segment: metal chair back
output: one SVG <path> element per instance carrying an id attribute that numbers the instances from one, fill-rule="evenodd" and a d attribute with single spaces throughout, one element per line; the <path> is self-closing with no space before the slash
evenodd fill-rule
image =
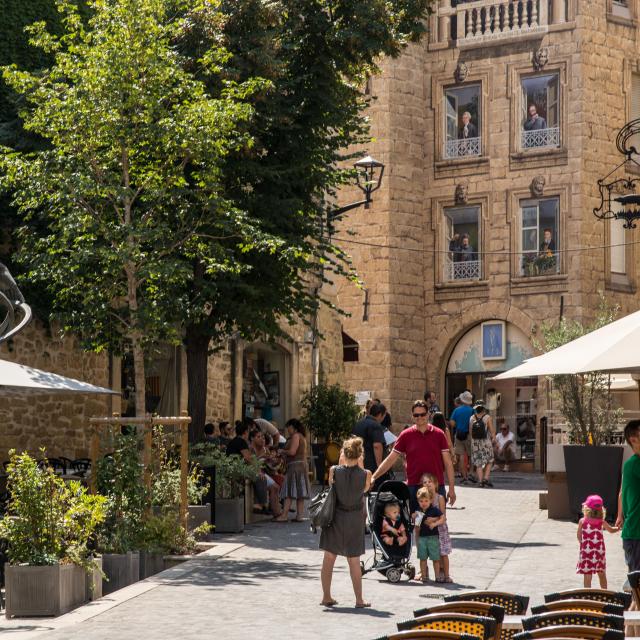
<path id="1" fill-rule="evenodd" d="M 560 600 L 578 599 L 585 600 L 593 600 L 607 602 L 622 605 L 626 611 L 631 604 L 632 598 L 631 593 L 617 592 L 601 589 L 588 589 L 582 588 L 548 594 L 544 596 L 545 603 L 554 602 Z"/>
<path id="2" fill-rule="evenodd" d="M 561 600 L 532 607 L 531 611 L 534 615 L 554 612 L 555 611 L 575 610 L 593 612 L 598 612 L 620 616 L 624 616 L 624 609 L 623 605 L 600 601 L 581 599 L 571 599 L 567 600 Z"/>
<path id="3" fill-rule="evenodd" d="M 566 640 L 570 639 L 591 640 L 624 640 L 625 636 L 624 631 L 581 625 L 564 625 L 560 626 L 546 627 L 533 630 L 528 630 L 514 635 L 513 640 L 544 640 L 561 639 Z"/>
<path id="4" fill-rule="evenodd" d="M 502 628 L 505 612 L 504 608 L 498 605 L 483 602 L 463 601 L 458 601 L 454 602 L 447 602 L 413 611 L 416 618 L 431 614 L 444 613 L 460 613 L 493 618 L 496 622 L 496 627 L 495 638 L 501 638 Z"/>
<path id="5" fill-rule="evenodd" d="M 529 603 L 529 597 L 521 595 L 504 592 L 494 591 L 476 591 L 461 594 L 449 595 L 444 597 L 444 602 L 472 601 L 500 605 L 505 611 L 505 615 L 522 615 L 526 614 Z"/>
<path id="6" fill-rule="evenodd" d="M 402 622 L 397 625 L 399 631 L 419 629 L 427 629 L 447 631 L 462 634 L 476 636 L 482 640 L 493 640 L 496 636 L 496 620 L 490 617 L 450 612 L 452 613 L 442 613 L 430 614 Z"/>
<path id="7" fill-rule="evenodd" d="M 478 636 L 464 634 L 460 634 L 453 632 L 430 629 L 417 629 L 411 630 L 403 631 L 377 638 L 376 640 L 480 640 Z"/>
<path id="8" fill-rule="evenodd" d="M 567 626 L 590 626 L 624 631 L 624 617 L 597 612 L 570 610 L 565 610 L 531 616 L 522 620 L 523 630 L 530 630 L 544 627 Z"/>

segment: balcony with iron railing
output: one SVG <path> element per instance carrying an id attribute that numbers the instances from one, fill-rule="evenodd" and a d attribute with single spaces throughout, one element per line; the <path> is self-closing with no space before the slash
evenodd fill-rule
<path id="1" fill-rule="evenodd" d="M 521 134 L 521 149 L 546 148 L 552 147 L 556 148 L 560 146 L 560 131 L 559 127 L 551 127 L 543 129 L 526 131 L 524 129 Z"/>
<path id="2" fill-rule="evenodd" d="M 450 0 L 440 0 L 437 12 L 437 42 L 445 45 L 449 43 L 461 48 L 498 43 L 507 39 L 520 40 L 530 37 L 537 37 L 548 30 L 550 24 L 561 24 L 567 21 L 565 0 L 476 0 L 470 1 L 460 0 L 454 8 Z"/>
<path id="3" fill-rule="evenodd" d="M 480 156 L 482 151 L 481 137 L 477 137 L 473 138 L 451 139 L 448 139 L 445 144 L 444 157 L 448 159 L 472 156 Z"/>
<path id="4" fill-rule="evenodd" d="M 444 276 L 445 281 L 449 282 L 453 282 L 473 280 L 481 280 L 481 260 L 455 261 L 448 256 L 445 263 Z"/>

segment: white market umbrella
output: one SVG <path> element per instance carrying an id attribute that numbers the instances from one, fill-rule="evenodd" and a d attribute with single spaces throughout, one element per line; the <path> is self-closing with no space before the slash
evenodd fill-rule
<path id="1" fill-rule="evenodd" d="M 530 359 L 518 366 L 494 377 L 495 380 L 548 375 L 575 374 L 594 371 L 611 372 L 640 372 L 640 311 L 633 313 L 544 354 Z"/>
<path id="2" fill-rule="evenodd" d="M 67 377 L 33 368 L 20 364 L 0 359 L 0 395 L 6 392 L 63 393 L 108 394 L 118 394 L 118 392 Z"/>

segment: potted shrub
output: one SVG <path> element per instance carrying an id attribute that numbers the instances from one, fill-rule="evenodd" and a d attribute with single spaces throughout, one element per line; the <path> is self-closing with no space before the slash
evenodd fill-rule
<path id="1" fill-rule="evenodd" d="M 161 509 L 179 510 L 181 497 L 181 472 L 178 456 L 171 455 L 164 442 L 161 430 L 157 435 L 155 450 L 156 463 L 153 471 L 152 492 L 152 505 L 156 514 Z M 200 465 L 192 460 L 187 479 L 188 515 L 188 529 L 192 530 L 211 522 L 211 504 L 203 504 L 203 498 L 208 494 L 209 488 Z"/>
<path id="2" fill-rule="evenodd" d="M 252 482 L 259 476 L 260 464 L 258 460 L 248 463 L 238 456 L 228 456 L 218 448 L 205 442 L 192 447 L 191 456 L 202 468 L 215 467 L 215 520 L 214 524 L 216 532 L 227 533 L 240 532 L 244 530 L 244 489 L 246 480 Z"/>
<path id="3" fill-rule="evenodd" d="M 341 445 L 343 440 L 350 436 L 360 413 L 360 407 L 356 406 L 354 396 L 338 384 L 328 385 L 322 378 L 318 384 L 303 395 L 301 402 L 302 411 L 301 420 L 317 440 L 312 446 L 315 463 L 317 480 L 322 481 L 325 476 L 325 451 L 327 443 L 334 441 Z"/>
<path id="4" fill-rule="evenodd" d="M 5 516 L 0 521 L 0 536 L 8 541 L 8 562 L 5 569 L 6 617 L 58 616 L 84 603 L 90 597 L 86 586 L 93 581 L 98 570 L 89 550 L 97 528 L 105 517 L 105 498 L 98 495 L 90 495 L 79 482 L 65 483 L 48 465 L 40 465 L 26 453 L 18 454 L 11 450 L 11 459 L 7 469 L 10 498 Z"/>
<path id="5" fill-rule="evenodd" d="M 155 459 L 153 464 L 151 498 L 152 510 L 145 515 L 142 538 L 140 544 L 140 579 L 144 579 L 168 567 L 188 559 L 196 549 L 197 539 L 210 532 L 211 504 L 200 504 L 209 487 L 204 480 L 204 475 L 198 464 L 192 464 L 187 478 L 188 512 L 188 526 L 186 530 L 179 519 L 181 496 L 181 472 L 177 457 L 171 454 L 165 444 L 161 428 L 156 433 L 156 439 L 154 445 Z"/>
<path id="6" fill-rule="evenodd" d="M 105 576 L 103 591 L 105 595 L 129 585 L 139 580 L 140 545 L 141 526 L 148 503 L 148 492 L 145 487 L 142 465 L 139 460 L 139 440 L 135 434 L 119 434 L 114 439 L 114 448 L 112 453 L 101 460 L 98 465 L 97 480 L 98 492 L 107 497 L 107 513 L 105 521 L 99 531 L 98 547 L 102 553 L 103 569 Z"/>
<path id="7" fill-rule="evenodd" d="M 622 418 L 622 409 L 614 406 L 610 386 L 611 382 L 610 375 L 598 372 L 592 372 L 587 374 L 550 376 L 553 383 L 554 398 L 558 403 L 560 412 L 566 421 L 568 429 L 569 444 L 563 447 L 570 509 L 572 518 L 577 519 L 582 516 L 582 503 L 588 495 L 596 493 L 602 496 L 607 512 L 607 519 L 612 521 L 616 518 L 618 493 L 620 488 L 623 447 L 615 445 L 608 445 L 611 433 Z M 542 325 L 542 335 L 546 349 L 550 351 L 614 320 L 617 309 L 611 309 L 602 301 L 594 324 L 586 326 L 581 323 L 564 319 L 554 325 Z"/>

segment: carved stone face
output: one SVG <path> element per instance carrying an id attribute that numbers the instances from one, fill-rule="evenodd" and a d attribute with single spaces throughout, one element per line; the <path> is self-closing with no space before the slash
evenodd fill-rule
<path id="1" fill-rule="evenodd" d="M 536 71 L 543 69 L 546 65 L 548 61 L 549 57 L 548 50 L 546 47 L 543 47 L 534 53 L 533 60 L 533 66 Z"/>
<path id="2" fill-rule="evenodd" d="M 531 192 L 534 197 L 539 197 L 543 195 L 544 189 L 546 182 L 544 176 L 535 176 L 532 181 L 530 187 Z"/>
<path id="3" fill-rule="evenodd" d="M 454 196 L 456 204 L 465 204 L 467 201 L 468 193 L 467 186 L 462 184 L 457 184 L 455 190 Z"/>
<path id="4" fill-rule="evenodd" d="M 468 74 L 468 69 L 467 65 L 463 62 L 459 62 L 454 72 L 454 79 L 459 83 L 464 82 Z"/>

